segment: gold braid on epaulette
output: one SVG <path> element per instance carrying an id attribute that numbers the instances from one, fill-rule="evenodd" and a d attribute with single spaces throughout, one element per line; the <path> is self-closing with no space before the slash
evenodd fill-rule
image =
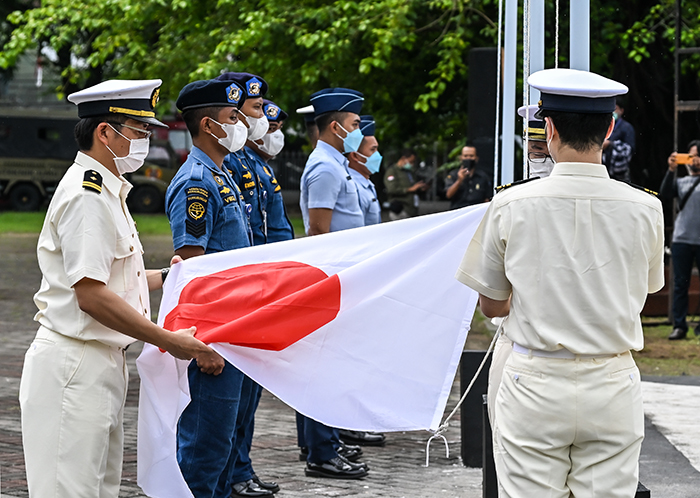
<path id="1" fill-rule="evenodd" d="M 507 184 L 497 186 L 495 190 L 497 194 L 498 193 L 513 186 L 520 185 L 541 178 L 539 177 L 532 177 L 530 178 L 521 180 Z"/>

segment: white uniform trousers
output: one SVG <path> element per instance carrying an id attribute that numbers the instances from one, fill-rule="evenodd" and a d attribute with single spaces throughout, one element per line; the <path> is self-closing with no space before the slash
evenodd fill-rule
<path id="1" fill-rule="evenodd" d="M 634 496 L 638 480 L 638 462 L 644 431 L 644 420 L 639 372 L 629 351 L 618 356 L 590 359 L 564 359 L 539 357 L 512 351 L 507 360 L 496 399 L 495 413 L 497 422 L 494 437 L 494 454 L 501 498 L 630 498 Z"/>
<path id="2" fill-rule="evenodd" d="M 96 341 L 82 341 L 65 336 L 41 327 L 26 354 L 20 386 L 20 399 L 23 443 L 30 498 L 118 498 L 121 478 L 123 447 L 123 412 L 127 389 L 128 374 L 123 349 L 109 346 Z"/>
<path id="3" fill-rule="evenodd" d="M 489 369 L 487 397 L 487 405 L 489 420 L 493 431 L 496 425 L 495 416 L 495 407 L 496 397 L 502 378 L 503 370 L 506 362 L 512 351 L 512 342 L 502 333 L 497 340 L 493 350 L 491 365 Z"/>

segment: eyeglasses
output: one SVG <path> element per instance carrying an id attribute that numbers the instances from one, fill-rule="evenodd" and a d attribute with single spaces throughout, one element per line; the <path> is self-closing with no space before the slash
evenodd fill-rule
<path id="1" fill-rule="evenodd" d="M 552 156 L 548 154 L 541 152 L 529 152 L 528 154 L 528 158 L 531 162 L 536 163 L 543 163 L 548 158 L 552 159 Z"/>
<path id="2" fill-rule="evenodd" d="M 107 122 L 110 124 L 122 127 L 128 128 L 136 132 L 139 139 L 149 139 L 152 134 L 152 132 L 150 131 L 135 127 L 121 123 L 113 122 Z"/>

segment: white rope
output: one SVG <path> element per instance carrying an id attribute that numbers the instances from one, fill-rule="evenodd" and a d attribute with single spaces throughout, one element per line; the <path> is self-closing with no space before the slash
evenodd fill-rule
<path id="1" fill-rule="evenodd" d="M 523 8 L 523 102 L 526 110 L 525 115 L 522 120 L 524 133 L 523 154 L 523 171 L 522 178 L 525 179 L 529 177 L 529 167 L 527 158 L 528 154 L 529 133 L 527 131 L 528 127 L 529 105 L 529 87 L 527 80 L 530 74 L 530 59 L 531 43 L 530 22 L 531 24 L 530 13 L 531 7 L 530 0 L 525 0 Z"/>
<path id="2" fill-rule="evenodd" d="M 497 52 L 496 104 L 495 134 L 494 155 L 494 178 L 493 185 L 494 189 L 498 185 L 499 169 L 499 155 L 500 145 L 499 136 L 500 130 L 499 126 L 501 86 L 501 56 L 502 40 L 501 36 L 502 30 L 503 6 L 503 0 L 499 0 L 498 21 L 498 33 L 497 37 L 498 41 Z"/>
<path id="3" fill-rule="evenodd" d="M 555 3 L 555 56 L 554 67 L 558 69 L 559 55 L 559 0 L 556 0 Z"/>
<path id="4" fill-rule="evenodd" d="M 449 426 L 449 421 L 456 413 L 463 403 L 481 372 L 487 360 L 489 355 L 492 351 L 498 338 L 501 335 L 503 320 L 497 330 L 486 352 L 482 361 L 461 398 L 453 410 L 445 419 L 443 423 L 439 426 L 437 430 L 433 431 L 433 435 L 429 438 L 426 444 L 426 460 L 425 467 L 429 467 L 430 444 L 434 438 L 439 437 L 442 439 L 445 444 L 446 450 L 446 458 L 449 458 L 449 445 L 444 433 Z"/>

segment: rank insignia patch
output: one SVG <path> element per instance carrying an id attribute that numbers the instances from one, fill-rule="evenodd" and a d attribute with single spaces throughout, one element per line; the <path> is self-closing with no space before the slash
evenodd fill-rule
<path id="1" fill-rule="evenodd" d="M 261 93 L 261 81 L 256 78 L 252 78 L 246 83 L 247 87 L 247 92 L 249 96 L 258 97 Z"/>
<path id="2" fill-rule="evenodd" d="M 84 189 L 93 191 L 101 194 L 102 188 L 102 178 L 101 174 L 93 170 L 89 170 L 85 172 L 85 173 L 82 185 Z"/>
<path id="3" fill-rule="evenodd" d="M 227 94 L 227 98 L 228 102 L 238 104 L 240 100 L 241 96 L 241 91 L 237 84 L 233 83 L 226 89 Z"/>

